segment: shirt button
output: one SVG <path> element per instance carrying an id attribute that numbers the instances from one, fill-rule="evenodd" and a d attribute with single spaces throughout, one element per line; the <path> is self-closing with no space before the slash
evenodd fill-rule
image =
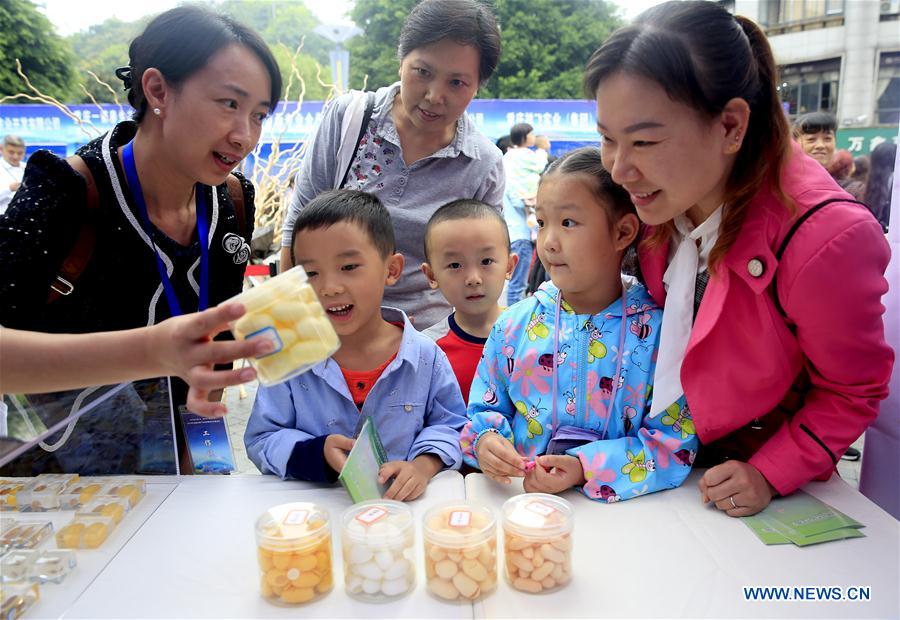
<path id="1" fill-rule="evenodd" d="M 404 410 L 407 412 L 411 412 L 413 408 L 412 405 L 408 404 L 404 405 Z"/>
<path id="2" fill-rule="evenodd" d="M 753 258 L 748 261 L 747 266 L 748 271 L 750 275 L 756 278 L 760 277 L 764 274 L 765 268 L 764 264 L 761 260 L 757 258 Z"/>
<path id="3" fill-rule="evenodd" d="M 407 180 L 406 177 L 402 177 L 398 179 L 398 183 L 402 186 L 406 184 Z"/>

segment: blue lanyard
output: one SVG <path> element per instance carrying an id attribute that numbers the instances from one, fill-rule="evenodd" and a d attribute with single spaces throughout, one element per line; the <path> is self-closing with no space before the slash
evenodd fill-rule
<path id="1" fill-rule="evenodd" d="M 150 220 L 135 164 L 133 152 L 133 140 L 123 148 L 122 154 L 125 172 L 129 187 L 140 215 L 143 228 L 153 246 L 157 267 L 167 299 L 171 315 L 176 317 L 182 313 L 175 291 L 155 243 L 153 239 L 153 226 Z M 198 183 L 196 187 L 196 207 L 197 227 L 201 253 L 200 264 L 200 274 L 198 311 L 204 311 L 208 306 L 209 268 L 208 223 L 206 217 L 206 200 L 204 186 Z"/>

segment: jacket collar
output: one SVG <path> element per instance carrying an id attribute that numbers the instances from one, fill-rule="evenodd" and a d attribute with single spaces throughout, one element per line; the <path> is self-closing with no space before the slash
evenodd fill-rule
<path id="1" fill-rule="evenodd" d="M 392 323 L 403 323 L 403 332 L 399 349 L 395 358 L 383 373 L 387 374 L 399 368 L 404 363 L 410 364 L 413 370 L 417 369 L 420 357 L 421 344 L 416 330 L 412 325 L 407 316 L 402 310 L 396 308 L 383 306 L 381 310 L 382 318 L 386 321 Z M 332 378 L 339 378 L 343 381 L 339 366 L 332 356 L 312 367 L 311 372 L 326 381 Z"/>

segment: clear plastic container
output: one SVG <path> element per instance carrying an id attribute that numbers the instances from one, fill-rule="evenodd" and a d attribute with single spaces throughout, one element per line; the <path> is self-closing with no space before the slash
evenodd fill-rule
<path id="1" fill-rule="evenodd" d="M 91 516 L 100 515 L 108 517 L 112 519 L 115 525 L 119 524 L 127 512 L 132 508 L 128 497 L 123 497 L 111 495 L 99 495 L 94 497 L 91 501 L 84 505 L 75 513 L 76 517 L 81 516 Z"/>
<path id="2" fill-rule="evenodd" d="M 32 566 L 36 562 L 40 555 L 38 551 L 26 549 L 14 549 L 5 554 L 0 561 L 0 579 L 4 582 L 24 582 L 29 580 Z"/>
<path id="3" fill-rule="evenodd" d="M 414 544 L 415 540 L 413 513 L 407 504 L 391 500 L 373 500 L 356 504 L 345 511 L 342 516 L 342 541 L 345 587 L 348 594 L 362 600 L 376 602 L 388 601 L 401 597 L 410 591 L 415 583 Z"/>
<path id="4" fill-rule="evenodd" d="M 110 517 L 99 515 L 78 515 L 68 524 L 57 531 L 56 536 L 57 547 L 64 549 L 95 549 L 101 546 L 109 536 L 115 526 L 114 520 Z"/>
<path id="5" fill-rule="evenodd" d="M 423 534 L 427 585 L 428 591 L 443 600 L 471 601 L 478 599 L 495 589 L 497 580 L 496 519 L 489 508 L 461 501 L 456 501 L 432 507 L 424 516 Z"/>
<path id="6" fill-rule="evenodd" d="M 12 519 L 3 519 L 0 523 L 0 552 L 10 549 L 35 549 L 53 533 L 53 524 L 49 521 L 28 521 Z"/>
<path id="7" fill-rule="evenodd" d="M 257 371 L 259 382 L 265 385 L 272 385 L 287 380 L 304 372 L 336 352 L 341 344 L 330 321 L 307 280 L 306 274 L 302 266 L 297 266 L 231 299 L 245 305 L 246 314 L 231 324 L 231 329 L 237 339 L 267 338 L 272 341 L 275 347 L 272 353 L 248 360 Z"/>
<path id="8" fill-rule="evenodd" d="M 21 512 L 39 512 L 56 510 L 60 508 L 59 494 L 65 490 L 65 483 L 56 481 L 47 481 L 35 479 L 17 492 L 16 497 L 17 508 Z"/>
<path id="9" fill-rule="evenodd" d="M 60 504 L 60 508 L 68 510 L 77 509 L 90 502 L 93 497 L 98 493 L 103 485 L 99 482 L 95 481 L 82 480 L 69 485 L 63 492 L 59 494 Z"/>
<path id="10" fill-rule="evenodd" d="M 103 485 L 97 493 L 98 496 L 115 496 L 127 499 L 132 507 L 136 506 L 139 501 L 146 495 L 146 482 L 142 479 L 123 477 L 119 478 L 114 477 L 102 479 Z"/>
<path id="11" fill-rule="evenodd" d="M 536 493 L 528 493 L 513 497 L 506 501 L 502 508 L 504 539 L 505 571 L 508 582 L 517 590 L 532 593 L 538 593 L 554 591 L 568 584 L 571 579 L 574 515 L 570 502 L 555 495 Z"/>
<path id="12" fill-rule="evenodd" d="M 14 511 L 18 510 L 17 501 L 17 495 L 20 490 L 26 486 L 26 482 L 15 482 L 9 481 L 4 483 L 0 484 L 0 511 Z"/>
<path id="13" fill-rule="evenodd" d="M 70 550 L 54 549 L 56 550 L 44 550 L 31 566 L 30 579 L 43 583 L 47 582 L 62 583 L 77 564 L 75 552 Z"/>
<path id="14" fill-rule="evenodd" d="M 308 603 L 324 596 L 333 589 L 332 542 L 330 520 L 327 510 L 322 506 L 309 502 L 296 502 L 273 507 L 261 515 L 256 522 L 256 537 L 261 578 L 261 593 L 264 598 L 279 605 L 295 605 Z"/>
<path id="15" fill-rule="evenodd" d="M 0 616 L 5 620 L 10 620 L 22 617 L 32 605 L 38 601 L 40 597 L 38 583 L 20 582 L 22 583 L 8 583 L 0 584 Z"/>
<path id="16" fill-rule="evenodd" d="M 48 474 L 40 474 L 36 476 L 35 481 L 40 482 L 51 482 L 60 483 L 67 486 L 77 483 L 80 478 L 80 474 L 62 473 L 52 473 Z"/>

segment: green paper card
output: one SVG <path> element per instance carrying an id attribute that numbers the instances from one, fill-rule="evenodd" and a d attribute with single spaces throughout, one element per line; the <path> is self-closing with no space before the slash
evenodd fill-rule
<path id="1" fill-rule="evenodd" d="M 756 515 L 743 518 L 746 525 L 767 545 L 791 542 L 799 546 L 804 546 L 848 538 L 864 537 L 864 533 L 857 531 L 864 525 L 803 491 L 799 491 L 787 497 L 774 499 L 767 508 Z"/>
<path id="2" fill-rule="evenodd" d="M 760 514 L 742 518 L 742 520 L 761 541 L 767 545 L 790 544 L 791 542 L 788 538 L 778 532 L 771 524 L 767 523 L 766 519 L 760 516 Z"/>
<path id="3" fill-rule="evenodd" d="M 387 462 L 387 455 L 371 416 L 366 416 L 359 431 L 354 446 L 350 452 L 338 479 L 348 492 L 354 503 L 382 498 L 388 487 L 378 482 L 378 474 L 382 465 Z"/>

